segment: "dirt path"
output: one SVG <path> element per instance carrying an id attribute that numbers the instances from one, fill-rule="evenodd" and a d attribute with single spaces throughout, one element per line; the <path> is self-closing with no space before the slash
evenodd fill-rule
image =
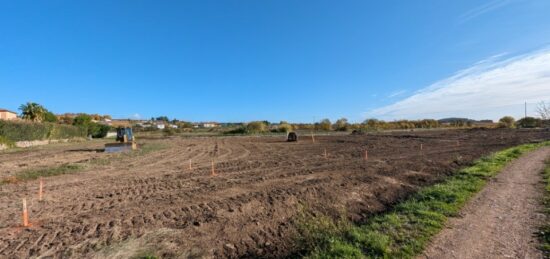
<path id="1" fill-rule="evenodd" d="M 544 219 L 544 215 L 540 213 L 540 202 L 542 198 L 544 188 L 541 182 L 541 171 L 544 167 L 544 160 L 550 157 L 550 148 L 542 148 L 518 159 L 508 166 L 481 191 L 473 200 L 468 203 L 461 213 L 461 217 L 451 219 L 447 224 L 448 228 L 444 229 L 435 239 L 420 258 L 542 258 L 542 254 L 536 249 L 537 241 L 533 234 L 536 230 L 537 225 Z"/>

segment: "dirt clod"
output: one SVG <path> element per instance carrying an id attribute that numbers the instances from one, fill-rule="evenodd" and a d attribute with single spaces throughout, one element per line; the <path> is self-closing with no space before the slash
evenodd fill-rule
<path id="1" fill-rule="evenodd" d="M 235 246 L 233 245 L 234 244 L 228 243 L 224 245 L 224 249 L 225 247 L 228 251 L 232 252 L 236 250 Z"/>

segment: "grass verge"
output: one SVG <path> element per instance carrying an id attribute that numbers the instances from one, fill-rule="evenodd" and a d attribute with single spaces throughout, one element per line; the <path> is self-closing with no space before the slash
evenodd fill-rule
<path id="1" fill-rule="evenodd" d="M 15 142 L 14 142 L 3 136 L 0 136 L 0 145 L 4 145 L 7 148 L 11 148 L 15 147 Z"/>
<path id="2" fill-rule="evenodd" d="M 351 223 L 343 217 L 337 221 L 325 216 L 313 216 L 309 215 L 300 220 L 299 225 L 301 235 L 299 239 L 301 248 L 305 249 L 300 253 L 308 258 L 412 258 L 423 250 L 430 239 L 442 229 L 448 217 L 456 215 L 466 202 L 470 198 L 484 187 L 488 179 L 494 176 L 509 162 L 527 152 L 543 146 L 549 146 L 550 142 L 522 145 L 504 150 L 478 160 L 470 167 L 461 170 L 442 183 L 422 189 L 407 200 L 398 204 L 389 212 L 372 217 L 365 224 L 357 225 Z M 546 188 L 550 191 L 550 187 Z"/>
<path id="3" fill-rule="evenodd" d="M 539 237 L 541 241 L 541 249 L 544 255 L 544 258 L 550 258 L 550 222 L 547 220 L 544 225 L 540 227 Z M 544 208 L 544 212 L 547 216 L 547 218 L 550 218 L 550 160 L 547 160 L 545 170 L 544 168 L 543 174 L 545 185 L 545 193 L 543 202 Z"/>
<path id="4" fill-rule="evenodd" d="M 77 171 L 81 170 L 85 168 L 85 166 L 81 164 L 64 164 L 59 166 L 55 167 L 34 169 L 26 170 L 16 173 L 16 175 L 12 177 L 3 179 L 0 183 L 1 184 L 14 183 L 22 181 L 31 180 L 36 179 L 40 177 L 46 177 L 65 174 L 73 173 Z"/>

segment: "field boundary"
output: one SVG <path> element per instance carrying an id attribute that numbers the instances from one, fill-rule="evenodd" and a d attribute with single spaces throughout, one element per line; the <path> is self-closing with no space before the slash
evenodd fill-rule
<path id="1" fill-rule="evenodd" d="M 364 224 L 358 225 L 353 224 L 344 217 L 338 220 L 323 216 L 305 213 L 299 221 L 300 234 L 299 239 L 301 254 L 311 258 L 411 258 L 422 252 L 428 243 L 444 226 L 448 218 L 456 215 L 470 198 L 483 189 L 489 179 L 498 174 L 508 163 L 526 153 L 544 146 L 550 146 L 550 140 L 539 143 L 522 145 L 506 149 L 475 161 L 472 166 L 462 169 L 442 183 L 424 188 L 406 200 L 398 204 L 390 211 L 374 216 Z"/>

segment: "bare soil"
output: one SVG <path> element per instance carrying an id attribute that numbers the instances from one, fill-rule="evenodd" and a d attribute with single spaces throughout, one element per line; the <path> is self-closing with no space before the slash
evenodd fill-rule
<path id="1" fill-rule="evenodd" d="M 0 154 L 0 177 L 6 177 L 30 168 L 61 163 L 86 163 L 86 169 L 77 173 L 45 178 L 45 200 L 37 201 L 38 181 L 0 185 L 0 258 L 12 258 L 45 256 L 82 258 L 127 257 L 150 252 L 165 257 L 283 257 L 297 250 L 293 238 L 297 232 L 294 221 L 299 210 L 305 206 L 335 216 L 345 208 L 351 220 L 361 222 L 373 214 L 388 209 L 391 205 L 422 187 L 440 181 L 460 168 L 469 164 L 475 159 L 494 151 L 519 144 L 550 139 L 550 131 L 482 130 L 450 130 L 446 131 L 407 132 L 354 136 L 317 136 L 314 143 L 306 137 L 301 137 L 299 142 L 287 143 L 283 137 L 250 137 L 141 139 L 142 148 L 161 145 L 165 148 L 143 154 L 117 155 L 94 152 L 103 145 L 97 142 L 67 144 Z M 21 228 L 21 198 L 27 198 L 30 204 L 29 215 L 33 227 Z M 216 176 L 211 175 L 212 160 L 215 164 Z M 368 160 L 364 161 L 364 150 L 368 150 Z M 102 159 L 102 163 L 94 163 L 95 159 Z M 325 148 L 328 156 L 324 158 Z"/>
<path id="2" fill-rule="evenodd" d="M 12 176 L 21 171 L 26 170 L 45 168 L 57 166 L 68 163 L 82 163 L 94 158 L 100 157 L 104 154 L 98 152 L 100 147 L 98 143 L 102 144 L 106 141 L 100 140 L 102 141 L 95 141 L 72 143 L 60 143 L 13 150 L 0 151 L 0 179 L 6 177 Z"/>
<path id="3" fill-rule="evenodd" d="M 550 148 L 543 148 L 523 156 L 508 166 L 483 189 L 463 210 L 460 218 L 452 218 L 448 223 L 448 228 L 444 229 L 433 241 L 420 258 L 543 258 L 543 254 L 537 248 L 537 239 L 534 234 L 544 219 L 541 202 L 544 190 L 541 173 L 545 165 L 545 160 L 550 157 Z"/>

